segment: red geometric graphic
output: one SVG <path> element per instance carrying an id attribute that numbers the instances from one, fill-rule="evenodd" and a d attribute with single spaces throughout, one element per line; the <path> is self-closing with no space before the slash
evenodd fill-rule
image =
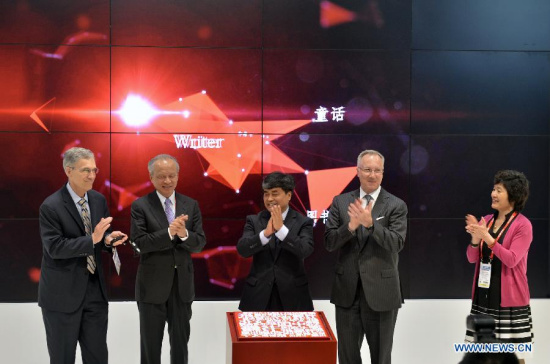
<path id="1" fill-rule="evenodd" d="M 278 120 L 264 121 L 264 135 L 260 134 L 262 122 L 260 120 L 232 122 L 206 93 L 202 91 L 165 105 L 162 109 L 158 109 L 151 105 L 148 109 L 152 116 L 147 123 L 154 123 L 155 127 L 169 134 L 159 134 L 152 136 L 176 144 L 177 148 L 192 148 L 209 163 L 208 167 L 202 173 L 238 192 L 249 174 L 262 174 L 262 161 L 265 174 L 275 170 L 282 170 L 288 173 L 301 173 L 305 170 L 279 149 L 271 142 L 290 132 L 310 123 L 311 119 L 301 120 Z M 138 129 L 145 126 L 133 122 L 130 115 L 119 109 L 113 113 L 125 121 L 126 127 Z M 148 104 L 146 99 L 138 95 L 133 96 Z M 177 134 L 177 130 L 184 130 L 186 134 Z M 278 133 L 275 135 L 267 135 L 267 133 Z"/>
<path id="2" fill-rule="evenodd" d="M 353 12 L 329 1 L 321 1 L 320 6 L 320 23 L 323 28 L 326 28 L 353 21 L 357 19 L 357 15 Z"/>
<path id="3" fill-rule="evenodd" d="M 323 210 L 327 209 L 331 204 L 333 197 L 341 193 L 343 190 L 357 174 L 357 167 L 344 167 L 346 168 L 331 169 L 314 171 L 310 171 L 307 175 L 307 179 L 311 211 L 316 211 L 320 214 Z"/>
<path id="4" fill-rule="evenodd" d="M 198 259 L 205 259 L 210 283 L 229 289 L 234 289 L 234 285 L 237 280 L 245 278 L 249 271 L 252 260 L 253 259 L 241 257 L 236 250 L 236 246 L 219 246 L 216 248 L 207 250 L 200 253 L 192 254 L 192 257 Z"/>
<path id="5" fill-rule="evenodd" d="M 48 101 L 35 110 L 30 114 L 31 119 L 32 119 L 41 127 L 47 132 L 51 132 L 50 131 L 46 126 L 44 123 L 37 114 L 37 112 L 38 112 L 44 108 L 49 104 L 57 98 L 54 97 Z"/>
<path id="6" fill-rule="evenodd" d="M 138 192 L 139 192 L 151 186 L 151 182 L 149 181 L 139 184 L 131 185 L 124 188 L 115 184 L 111 183 L 109 180 L 105 180 L 105 186 L 111 188 L 113 201 L 117 206 L 117 210 L 121 211 L 126 208 L 131 206 L 132 203 L 139 198 Z"/>
<path id="7" fill-rule="evenodd" d="M 327 28 L 355 21 L 359 21 L 364 22 L 375 28 L 381 28 L 384 26 L 385 22 L 382 12 L 381 12 L 378 0 L 367 0 L 359 12 L 354 12 L 326 0 L 320 1 L 320 24 L 322 28 Z"/>

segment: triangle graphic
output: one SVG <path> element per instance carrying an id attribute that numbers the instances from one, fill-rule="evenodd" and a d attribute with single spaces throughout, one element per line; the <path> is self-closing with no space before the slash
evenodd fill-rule
<path id="1" fill-rule="evenodd" d="M 57 99 L 54 97 L 48 101 L 35 110 L 30 114 L 30 118 L 34 121 L 43 129 L 47 132 L 51 132 L 38 115 L 37 112 L 41 111 L 44 108 L 53 101 Z M 52 111 L 49 112 L 52 113 Z"/>
<path id="2" fill-rule="evenodd" d="M 310 206 L 310 211 L 316 212 L 316 217 L 319 218 L 323 212 L 329 208 L 332 202 L 333 197 L 341 193 L 357 174 L 357 168 L 355 167 L 349 167 L 334 169 L 330 169 L 314 171 L 310 171 L 307 176 L 307 180 Z"/>
<path id="3" fill-rule="evenodd" d="M 329 1 L 321 1 L 320 6 L 320 23 L 323 28 L 327 28 L 348 22 L 353 22 L 356 18 L 356 14 L 353 12 Z"/>

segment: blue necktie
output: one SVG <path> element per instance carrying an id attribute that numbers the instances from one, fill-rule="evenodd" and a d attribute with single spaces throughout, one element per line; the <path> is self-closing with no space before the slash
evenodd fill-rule
<path id="1" fill-rule="evenodd" d="M 170 223 L 174 220 L 175 216 L 174 210 L 172 208 L 172 203 L 170 199 L 168 197 L 165 201 L 165 213 L 169 223 Z"/>

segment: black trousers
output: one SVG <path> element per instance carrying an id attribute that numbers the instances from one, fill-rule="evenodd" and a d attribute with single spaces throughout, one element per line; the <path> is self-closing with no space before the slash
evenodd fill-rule
<path id="1" fill-rule="evenodd" d="M 168 300 L 162 304 L 157 304 L 142 302 L 138 302 L 139 315 L 140 319 L 140 336 L 141 364 L 161 364 L 161 353 L 165 324 L 168 323 L 168 330 L 170 341 L 171 364 L 188 364 L 188 343 L 190 335 L 190 320 L 192 315 L 191 302 L 183 302 L 180 298 L 178 290 L 178 285 L 177 272 L 175 272 L 173 284 Z"/>
<path id="2" fill-rule="evenodd" d="M 386 311 L 374 311 L 367 303 L 361 284 L 359 283 L 355 299 L 351 307 L 347 308 L 335 306 L 336 312 L 336 324 L 338 339 L 338 356 L 340 364 L 362 364 L 360 353 L 364 337 L 366 337 L 369 349 L 372 364 L 391 364 L 391 354 L 393 342 L 393 337 L 398 309 Z"/>
<path id="3" fill-rule="evenodd" d="M 265 311 L 277 312 L 278 311 L 285 311 L 280 297 L 278 287 L 276 283 L 274 283 L 272 287 L 272 291 L 266 308 Z"/>
<path id="4" fill-rule="evenodd" d="M 51 364 L 75 364 L 77 341 L 80 345 L 83 364 L 108 364 L 107 336 L 108 316 L 108 304 L 101 291 L 99 280 L 97 274 L 90 274 L 83 303 L 75 312 L 69 313 L 52 311 L 42 308 L 42 314 L 46 332 L 48 350 Z"/>

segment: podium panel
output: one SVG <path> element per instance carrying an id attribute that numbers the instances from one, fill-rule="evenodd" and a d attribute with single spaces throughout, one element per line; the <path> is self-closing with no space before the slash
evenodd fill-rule
<path id="1" fill-rule="evenodd" d="M 227 331 L 226 364 L 256 364 L 260 362 L 264 364 L 336 364 L 337 341 L 323 312 L 319 311 L 310 311 L 308 312 L 227 312 Z"/>

